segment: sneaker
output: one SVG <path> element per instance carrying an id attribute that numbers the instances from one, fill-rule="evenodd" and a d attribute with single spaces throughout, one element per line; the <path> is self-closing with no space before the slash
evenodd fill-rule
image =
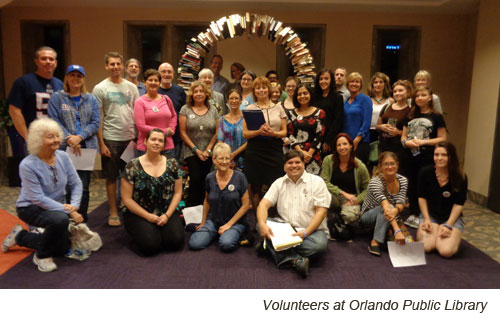
<path id="1" fill-rule="evenodd" d="M 369 253 L 376 256 L 381 256 L 381 252 L 379 246 L 373 245 L 369 245 L 368 248 Z"/>
<path id="2" fill-rule="evenodd" d="M 293 267 L 296 272 L 302 277 L 305 278 L 308 276 L 309 268 L 309 258 L 305 257 L 302 257 L 294 261 Z"/>
<path id="3" fill-rule="evenodd" d="M 43 258 L 41 259 L 37 257 L 36 252 L 33 257 L 33 263 L 38 266 L 38 270 L 42 272 L 49 272 L 53 271 L 57 269 L 57 265 L 54 262 L 52 257 Z"/>
<path id="4" fill-rule="evenodd" d="M 419 224 L 419 217 L 414 215 L 410 215 L 404 223 L 406 225 L 413 228 L 418 228 Z"/>
<path id="5" fill-rule="evenodd" d="M 22 225 L 16 224 L 11 231 L 4 240 L 2 244 L 2 250 L 4 253 L 6 252 L 12 247 L 16 245 L 16 241 L 15 239 L 19 232 L 21 232 L 23 229 Z"/>

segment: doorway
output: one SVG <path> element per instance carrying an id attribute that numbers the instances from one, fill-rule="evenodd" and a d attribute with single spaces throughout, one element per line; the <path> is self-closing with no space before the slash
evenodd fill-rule
<path id="1" fill-rule="evenodd" d="M 373 26 L 373 33 L 372 54 L 371 71 L 371 75 L 377 72 L 382 72 L 389 76 L 391 84 L 400 79 L 406 79 L 413 82 L 413 77 L 419 69 L 420 48 L 421 36 L 421 27 L 378 26 Z"/>

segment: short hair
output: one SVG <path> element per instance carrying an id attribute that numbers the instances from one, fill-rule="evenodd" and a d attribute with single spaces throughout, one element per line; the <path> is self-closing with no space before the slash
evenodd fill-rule
<path id="1" fill-rule="evenodd" d="M 70 91 L 69 82 L 67 78 L 68 76 L 68 74 L 65 74 L 63 81 L 63 88 L 66 93 L 69 93 Z M 84 94 L 88 93 L 88 91 L 86 88 L 85 82 L 83 78 L 83 84 L 80 91 Z M 85 77 L 83 74 L 82 76 L 85 78 Z"/>
<path id="2" fill-rule="evenodd" d="M 407 93 L 407 98 L 411 98 L 413 95 L 413 87 L 411 82 L 407 80 L 399 80 L 395 82 L 392 87 L 393 91 L 396 86 L 402 86 L 406 89 Z"/>
<path id="3" fill-rule="evenodd" d="M 283 157 L 283 165 L 284 165 L 291 159 L 296 158 L 294 157 L 299 157 L 302 162 L 305 163 L 305 161 L 303 153 L 301 151 L 293 150 L 295 149 L 291 149 L 285 153 Z"/>
<path id="4" fill-rule="evenodd" d="M 38 154 L 43 144 L 43 138 L 44 134 L 48 131 L 53 131 L 57 132 L 60 139 L 62 140 L 64 135 L 62 130 L 58 123 L 54 120 L 47 117 L 43 117 L 34 121 L 30 124 L 28 133 L 27 142 L 27 148 L 30 154 L 34 155 Z"/>
<path id="5" fill-rule="evenodd" d="M 242 72 L 246 69 L 245 68 L 242 64 L 238 62 L 234 62 L 231 66 L 231 69 L 232 69 L 233 66 L 240 70 L 240 72 Z M 231 78 L 234 79 L 232 72 L 231 70 L 231 72 Z"/>
<path id="6" fill-rule="evenodd" d="M 206 75 L 209 75 L 213 80 L 214 76 L 214 75 L 212 71 L 208 68 L 203 68 L 198 74 L 198 78 L 200 79 L 202 77 Z"/>
<path id="7" fill-rule="evenodd" d="M 209 102 L 211 98 L 211 93 L 208 87 L 202 82 L 198 80 L 192 83 L 187 93 L 186 101 L 186 105 L 190 107 L 192 107 L 194 102 L 193 101 L 193 97 L 194 89 L 200 86 L 203 88 L 206 96 L 204 103 L 208 108 L 210 107 Z"/>
<path id="8" fill-rule="evenodd" d="M 334 73 L 331 69 L 327 68 L 322 68 L 316 75 L 314 85 L 315 83 L 315 88 L 314 88 L 316 96 L 322 95 L 323 91 L 320 86 L 319 83 L 319 79 L 322 74 L 327 73 L 329 74 L 331 79 L 330 82 L 329 94 L 331 93 L 335 93 L 336 91 Z"/>
<path id="9" fill-rule="evenodd" d="M 149 77 L 153 76 L 157 76 L 159 81 L 161 81 L 161 76 L 159 72 L 155 69 L 149 68 L 151 69 L 148 69 L 144 72 L 143 79 L 145 82 Z"/>
<path id="10" fill-rule="evenodd" d="M 344 71 L 344 72 L 346 75 L 347 77 L 347 69 L 344 67 L 337 67 L 335 70 L 335 71 L 339 69 Z"/>
<path id="11" fill-rule="evenodd" d="M 230 156 L 231 152 L 231 148 L 227 143 L 221 142 L 219 143 L 217 143 L 213 149 L 212 153 L 212 157 L 215 158 L 221 153 L 228 153 Z"/>
<path id="12" fill-rule="evenodd" d="M 424 70 L 420 70 L 415 74 L 414 81 L 415 82 L 417 78 L 423 78 L 427 80 L 427 86 L 431 87 L 431 79 L 432 81 L 431 75 L 428 71 Z"/>
<path id="13" fill-rule="evenodd" d="M 105 64 L 107 65 L 109 61 L 110 58 L 119 58 L 123 63 L 123 57 L 120 53 L 112 51 L 110 52 L 108 52 L 105 56 Z"/>
<path id="14" fill-rule="evenodd" d="M 300 82 L 297 76 L 290 76 L 286 78 L 285 83 L 285 87 L 287 83 L 292 80 L 296 83 L 297 87 L 300 83 Z"/>
<path id="15" fill-rule="evenodd" d="M 230 94 L 235 93 L 237 93 L 239 96 L 241 100 L 242 98 L 242 94 L 238 87 L 233 87 L 229 89 L 226 94 L 226 101 L 230 100 L 229 99 Z"/>
<path id="16" fill-rule="evenodd" d="M 125 68 L 127 68 L 130 63 L 134 62 L 138 64 L 140 70 L 141 69 L 142 71 L 142 64 L 139 62 L 140 61 L 134 58 L 132 58 L 128 59 L 125 63 Z"/>
<path id="17" fill-rule="evenodd" d="M 260 85 L 261 86 L 266 86 L 268 89 L 268 98 L 272 97 L 271 96 L 271 85 L 269 81 L 266 77 L 261 76 L 256 78 L 255 79 L 252 84 L 252 95 L 255 102 L 257 102 L 257 98 L 255 94 L 255 88 Z"/>
<path id="18" fill-rule="evenodd" d="M 298 102 L 297 95 L 299 89 L 304 88 L 309 92 L 310 98 L 310 102 L 309 104 L 311 105 L 313 98 L 312 88 L 309 85 L 305 84 L 299 84 L 296 88 L 294 92 L 293 100 L 293 104 L 295 108 L 299 108 L 300 107 L 300 103 Z"/>
<path id="19" fill-rule="evenodd" d="M 282 86 L 279 83 L 275 82 L 273 83 L 271 83 L 271 88 L 272 90 L 277 89 L 278 89 L 279 93 L 280 91 L 280 95 L 282 94 L 283 90 Z"/>
<path id="20" fill-rule="evenodd" d="M 352 81 L 359 79 L 361 84 L 360 89 L 360 91 L 363 86 L 363 78 L 361 74 L 357 72 L 351 72 L 346 78 L 346 84 L 348 84 Z"/>
<path id="21" fill-rule="evenodd" d="M 252 80 L 255 80 L 256 78 L 256 74 L 252 71 L 247 69 L 243 71 L 241 77 L 245 76 L 243 75 L 248 75 L 252 77 Z"/>
<path id="22" fill-rule="evenodd" d="M 152 134 L 153 133 L 161 133 L 163 135 L 164 143 L 163 147 L 165 147 L 166 141 L 166 136 L 165 132 L 164 132 L 159 128 L 154 128 L 150 130 L 149 130 L 146 135 L 145 140 L 146 142 Z"/>
<path id="23" fill-rule="evenodd" d="M 278 74 L 276 70 L 270 70 L 266 72 L 265 77 L 268 78 L 270 74 L 276 74 L 278 77 Z"/>
<path id="24" fill-rule="evenodd" d="M 41 51 L 49 51 L 53 52 L 56 59 L 57 59 L 57 53 L 52 47 L 46 46 L 40 46 L 35 52 L 35 59 L 38 59 Z"/>
<path id="25" fill-rule="evenodd" d="M 212 62 L 214 58 L 218 57 L 219 58 L 220 58 L 222 64 L 223 62 L 223 57 L 219 54 L 214 54 L 216 55 L 212 55 L 214 56 L 212 57 L 210 62 Z"/>
<path id="26" fill-rule="evenodd" d="M 371 78 L 367 89 L 367 93 L 369 97 L 374 97 L 375 95 L 373 88 L 374 81 L 378 78 L 382 79 L 384 84 L 384 88 L 382 93 L 382 97 L 384 98 L 388 98 L 391 96 L 390 79 L 387 75 L 381 72 L 376 72 Z M 411 90 L 409 92 L 411 97 Z M 393 87 L 394 89 L 394 84 Z"/>

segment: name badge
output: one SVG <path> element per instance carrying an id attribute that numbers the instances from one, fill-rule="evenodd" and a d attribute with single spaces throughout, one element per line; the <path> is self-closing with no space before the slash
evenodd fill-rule
<path id="1" fill-rule="evenodd" d="M 204 130 L 202 129 L 204 128 L 201 124 L 200 129 L 200 130 Z"/>
<path id="2" fill-rule="evenodd" d="M 228 186 L 228 190 L 230 191 L 234 191 L 235 188 L 233 184 L 231 184 Z"/>
<path id="3" fill-rule="evenodd" d="M 299 121 L 303 119 L 303 116 L 302 115 L 298 115 L 297 118 Z"/>
<path id="4" fill-rule="evenodd" d="M 62 104 L 62 110 L 67 111 L 71 110 L 71 109 L 70 105 L 66 104 Z"/>
<path id="5" fill-rule="evenodd" d="M 195 115 L 194 114 L 190 114 L 189 117 L 190 119 L 194 119 L 195 117 Z"/>
<path id="6" fill-rule="evenodd" d="M 449 191 L 445 191 L 442 193 L 443 197 L 448 198 L 452 195 L 451 194 Z"/>
<path id="7" fill-rule="evenodd" d="M 159 111 L 158 107 L 155 106 L 152 108 L 153 112 L 158 112 Z"/>

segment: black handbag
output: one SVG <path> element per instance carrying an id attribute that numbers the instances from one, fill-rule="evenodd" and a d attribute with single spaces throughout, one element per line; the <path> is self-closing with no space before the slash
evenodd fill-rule
<path id="1" fill-rule="evenodd" d="M 347 225 L 345 223 L 339 214 L 335 213 L 332 214 L 332 215 L 328 217 L 327 224 L 331 237 L 337 240 L 343 241 L 347 241 L 352 239 L 353 232 L 352 232 L 351 228 Z"/>

